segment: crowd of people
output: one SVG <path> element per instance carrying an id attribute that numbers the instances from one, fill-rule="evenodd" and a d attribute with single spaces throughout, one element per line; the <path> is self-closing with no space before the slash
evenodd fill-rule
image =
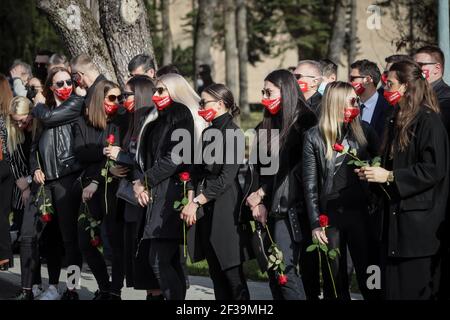
<path id="1" fill-rule="evenodd" d="M 329 60 L 301 60 L 296 67 L 271 71 L 261 82 L 263 118 L 255 129 L 256 135 L 250 152 L 257 161 L 249 161 L 237 149 L 235 139 L 244 134 L 234 119 L 240 111 L 229 88 L 212 80 L 210 66 L 201 65 L 195 90 L 173 64 L 156 69 L 153 58 L 142 53 L 129 62 L 129 78 L 123 88 L 103 76 L 89 56 L 82 54 L 69 60 L 63 55 L 42 51 L 36 56 L 34 77 L 31 66 L 21 61 L 15 61 L 8 76 L 0 75 L 0 269 L 12 267 L 14 246 L 20 251 L 21 290 L 14 300 L 79 300 L 77 288 L 59 288 L 59 280 L 63 267 L 88 265 L 98 285 L 93 300 L 120 300 L 123 285 L 147 292 L 147 300 L 184 300 L 189 284 L 186 262 L 189 255 L 192 263 L 206 259 L 217 300 L 249 300 L 250 296 L 243 264 L 256 257 L 263 272 L 267 271 L 271 293 L 275 300 L 350 299 L 350 287 L 354 270 L 360 292 L 365 300 L 432 299 L 449 299 L 450 288 L 448 200 L 450 155 L 448 135 L 450 131 L 450 87 L 443 81 L 444 55 L 438 46 L 425 46 L 413 54 L 388 56 L 382 73 L 376 63 L 364 59 L 351 63 L 348 81 L 338 81 L 336 64 Z M 48 271 L 48 286 L 44 288 L 41 276 L 41 262 L 45 260 Z M 180 131 L 187 133 L 188 147 L 179 151 Z M 279 162 L 277 170 L 271 173 L 264 154 Z M 201 156 L 212 149 L 221 154 L 212 162 Z M 381 270 L 376 281 L 369 270 Z M 222 138 L 212 139 L 219 132 Z"/>

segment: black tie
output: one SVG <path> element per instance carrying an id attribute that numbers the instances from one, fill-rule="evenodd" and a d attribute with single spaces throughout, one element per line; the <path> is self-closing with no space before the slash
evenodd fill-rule
<path id="1" fill-rule="evenodd" d="M 363 104 L 361 104 L 360 107 L 361 118 L 362 118 L 364 110 L 366 106 Z"/>

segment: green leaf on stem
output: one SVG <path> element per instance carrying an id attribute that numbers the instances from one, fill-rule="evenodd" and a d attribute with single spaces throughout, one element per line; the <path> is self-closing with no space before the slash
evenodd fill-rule
<path id="1" fill-rule="evenodd" d="M 187 197 L 184 197 L 181 202 L 183 205 L 187 205 L 189 201 Z"/>
<path id="2" fill-rule="evenodd" d="M 311 244 L 313 245 L 308 246 L 306 250 L 306 252 L 311 252 L 317 249 L 319 247 L 315 244 Z"/>
<path id="3" fill-rule="evenodd" d="M 107 169 L 105 168 L 104 167 L 101 171 L 101 176 L 106 177 L 107 175 Z"/>
<path id="4" fill-rule="evenodd" d="M 179 201 L 175 201 L 174 204 L 173 208 L 176 209 L 181 205 L 181 202 Z"/>
<path id="5" fill-rule="evenodd" d="M 333 249 L 329 251 L 328 254 L 330 258 L 330 259 L 334 260 L 337 256 L 337 252 Z"/>
<path id="6" fill-rule="evenodd" d="M 321 250 L 325 252 L 326 254 L 328 252 L 328 248 L 327 245 L 323 244 L 320 244 L 319 246 Z"/>
<path id="7" fill-rule="evenodd" d="M 94 239 L 95 235 L 94 229 L 90 229 L 90 235 L 92 239 L 93 237 Z"/>

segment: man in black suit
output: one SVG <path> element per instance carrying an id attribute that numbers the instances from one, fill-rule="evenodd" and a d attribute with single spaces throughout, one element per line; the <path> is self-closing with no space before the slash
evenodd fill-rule
<path id="1" fill-rule="evenodd" d="M 361 118 L 372 126 L 377 133 L 380 139 L 382 139 L 386 118 L 392 109 L 383 96 L 377 90 L 377 86 L 381 78 L 381 73 L 376 63 L 366 60 L 360 60 L 355 62 L 351 66 L 351 71 L 349 79 L 361 101 L 360 108 L 361 106 Z"/>
<path id="2" fill-rule="evenodd" d="M 424 74 L 437 96 L 440 106 L 442 119 L 446 128 L 447 132 L 450 138 L 450 86 L 445 83 L 443 79 L 445 60 L 442 50 L 437 46 L 426 46 L 417 50 L 414 56 L 414 60 L 421 66 Z M 442 248 L 441 281 L 439 292 L 439 298 L 447 301 L 450 297 L 450 211 L 450 198 L 447 207 L 447 211 L 446 220 L 442 229 L 443 239 L 441 247 Z"/>

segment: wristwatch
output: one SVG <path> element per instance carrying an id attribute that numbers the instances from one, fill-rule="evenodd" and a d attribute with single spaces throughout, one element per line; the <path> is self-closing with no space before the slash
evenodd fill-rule
<path id="1" fill-rule="evenodd" d="M 30 186 L 32 184 L 33 180 L 30 174 L 28 177 L 27 175 L 27 182 Z"/>
<path id="2" fill-rule="evenodd" d="M 389 171 L 388 177 L 387 178 L 387 182 L 388 184 L 394 182 L 394 175 L 393 171 Z"/>
<path id="3" fill-rule="evenodd" d="M 197 205 L 199 208 L 203 205 L 199 202 L 198 198 L 194 198 L 193 201 L 194 204 L 198 204 Z"/>

